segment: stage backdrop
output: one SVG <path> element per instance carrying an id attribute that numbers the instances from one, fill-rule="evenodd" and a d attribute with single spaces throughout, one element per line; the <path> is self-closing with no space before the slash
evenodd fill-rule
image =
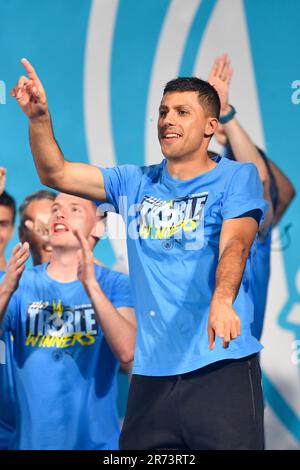
<path id="1" fill-rule="evenodd" d="M 23 71 L 19 61 L 23 56 L 31 60 L 45 85 L 58 141 L 68 159 L 106 165 L 130 163 L 141 165 L 158 162 L 162 159 L 156 136 L 157 111 L 164 83 L 177 75 L 195 75 L 206 78 L 214 57 L 224 52 L 230 53 L 234 70 L 230 101 L 237 109 L 239 119 L 252 137 L 284 171 L 299 189 L 300 159 L 299 129 L 300 125 L 300 6 L 298 0 L 57 0 L 29 0 L 24 7 L 23 0 L 0 0 L 0 165 L 8 168 L 7 188 L 16 198 L 18 203 L 29 193 L 41 187 L 37 177 L 29 149 L 27 122 L 14 100 L 9 97 L 9 90 Z M 272 247 L 272 271 L 263 341 L 265 348 L 262 354 L 263 378 L 266 406 L 266 433 L 267 449 L 300 449 L 300 271 L 299 267 L 300 209 L 298 195 L 274 233 Z M 125 240 L 106 239 L 101 242 L 96 254 L 108 265 L 126 268 Z M 123 412 L 126 396 L 126 385 L 123 378 L 121 398 Z"/>

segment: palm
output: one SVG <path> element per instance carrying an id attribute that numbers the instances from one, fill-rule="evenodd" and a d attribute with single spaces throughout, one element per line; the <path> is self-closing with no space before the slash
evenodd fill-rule
<path id="1" fill-rule="evenodd" d="M 80 249 L 78 253 L 78 264 L 77 275 L 79 280 L 85 285 L 87 285 L 95 280 L 95 276 L 94 257 L 87 240 L 79 231 L 75 230 L 74 233 L 80 244 Z"/>
<path id="2" fill-rule="evenodd" d="M 226 53 L 224 55 L 216 59 L 211 70 L 208 78 L 208 82 L 215 88 L 218 93 L 220 99 L 221 105 L 221 112 L 226 110 L 228 106 L 229 85 L 232 75 L 232 70 L 230 66 L 230 61 Z"/>
<path id="3" fill-rule="evenodd" d="M 38 100 L 30 91 L 25 91 L 22 96 L 22 98 L 18 100 L 20 106 L 23 111 L 28 117 L 29 118 L 37 117 L 37 116 L 45 114 L 45 113 L 47 109 L 47 104 L 45 94 L 42 94 L 45 96 L 40 96 Z"/>

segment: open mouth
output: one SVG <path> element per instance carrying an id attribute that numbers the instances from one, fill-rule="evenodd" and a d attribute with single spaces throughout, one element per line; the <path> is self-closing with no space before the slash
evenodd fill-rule
<path id="1" fill-rule="evenodd" d="M 162 139 L 167 142 L 169 142 L 177 140 L 182 137 L 180 134 L 173 132 L 167 132 L 162 135 Z"/>
<path id="2" fill-rule="evenodd" d="M 59 233 L 68 232 L 70 231 L 68 227 L 65 224 L 61 223 L 55 223 L 53 226 L 53 233 Z"/>

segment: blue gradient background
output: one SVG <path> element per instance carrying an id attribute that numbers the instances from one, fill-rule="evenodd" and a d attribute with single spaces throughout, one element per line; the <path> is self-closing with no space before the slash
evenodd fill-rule
<path id="1" fill-rule="evenodd" d="M 29 58 L 36 68 L 47 92 L 57 139 L 67 159 L 88 162 L 83 110 L 83 78 L 87 29 L 91 4 L 91 0 L 42 0 L 31 0 L 25 4 L 20 0 L 0 0 L 0 80 L 4 80 L 8 92 L 23 71 L 19 61 L 23 57 Z M 247 23 L 267 153 L 284 171 L 298 189 L 300 178 L 300 143 L 298 138 L 300 126 L 300 105 L 293 105 L 291 101 L 293 80 L 300 79 L 300 5 L 298 0 L 244 0 Z M 120 164 L 129 163 L 144 164 L 146 106 L 153 63 L 163 23 L 171 3 L 170 0 L 120 0 L 114 29 L 111 62 L 111 94 L 110 98 L 113 138 L 116 160 Z M 19 203 L 28 193 L 41 188 L 32 160 L 28 140 L 28 129 L 27 122 L 14 100 L 6 96 L 6 105 L 0 105 L 0 165 L 8 168 L 7 189 Z M 291 246 L 283 253 L 289 292 L 289 299 L 278 319 L 280 326 L 291 330 L 296 338 L 300 338 L 300 328 L 288 322 L 287 316 L 292 304 L 300 300 L 295 284 L 296 273 L 299 269 L 300 205 L 298 195 L 281 222 L 280 227 L 282 233 L 286 224 L 291 222 Z M 202 0 L 187 37 L 178 73 L 187 76 L 192 73 L 207 23 L 216 5 L 218 0 Z M 266 399 L 280 419 L 300 443 L 300 422 L 265 374 L 264 381 Z M 116 259 L 108 239 L 100 243 L 95 254 L 111 267 Z M 17 240 L 16 235 L 8 249 L 8 254 Z M 125 390 L 122 396 L 123 411 L 126 395 Z M 127 388 L 123 378 L 122 387 Z"/>

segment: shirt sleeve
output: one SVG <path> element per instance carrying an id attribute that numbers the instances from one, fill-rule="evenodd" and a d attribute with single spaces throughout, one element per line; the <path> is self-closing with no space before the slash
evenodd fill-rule
<path id="1" fill-rule="evenodd" d="M 19 301 L 20 295 L 19 288 L 12 296 L 7 307 L 4 317 L 1 324 L 1 328 L 3 331 L 15 333 L 18 313 L 19 311 L 19 307 L 20 303 Z"/>
<path id="2" fill-rule="evenodd" d="M 124 274 L 120 273 L 115 273 L 115 278 L 113 282 L 113 287 L 112 292 L 111 301 L 115 308 L 122 307 L 129 307 L 133 308 L 134 306 L 131 291 L 130 281 L 128 276 Z"/>
<path id="3" fill-rule="evenodd" d="M 224 197 L 222 209 L 222 215 L 224 219 L 236 218 L 249 211 L 257 209 L 261 210 L 262 214 L 260 222 L 262 222 L 268 210 L 268 203 L 263 198 L 263 187 L 256 166 L 252 163 L 241 163 L 237 171 L 233 174 L 227 191 Z"/>
<path id="4" fill-rule="evenodd" d="M 140 167 L 133 165 L 123 165 L 110 168 L 105 168 L 101 167 L 100 169 L 102 173 L 104 181 L 104 186 L 106 194 L 107 203 L 101 204 L 101 209 L 104 211 L 122 213 L 123 205 L 127 204 L 125 203 L 124 198 L 128 197 L 128 188 L 130 188 L 130 193 L 133 192 L 138 180 L 137 175 Z"/>

